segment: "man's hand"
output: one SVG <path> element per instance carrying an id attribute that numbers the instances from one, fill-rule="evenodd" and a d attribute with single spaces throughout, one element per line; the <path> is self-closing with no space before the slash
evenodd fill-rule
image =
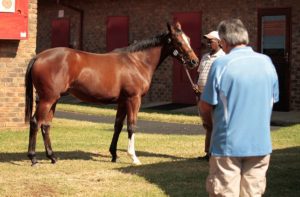
<path id="1" fill-rule="evenodd" d="M 193 87 L 192 87 L 195 93 L 195 94 L 199 94 L 200 93 L 199 86 L 197 84 L 193 84 Z"/>
<path id="2" fill-rule="evenodd" d="M 212 131 L 213 127 L 212 115 L 213 109 L 213 105 L 211 105 L 208 103 L 202 100 L 200 102 L 200 110 L 203 123 L 203 126 L 206 130 L 211 131 Z"/>

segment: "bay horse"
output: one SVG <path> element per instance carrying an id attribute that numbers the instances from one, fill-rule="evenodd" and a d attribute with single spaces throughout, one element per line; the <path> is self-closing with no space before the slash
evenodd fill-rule
<path id="1" fill-rule="evenodd" d="M 176 58 L 185 66 L 191 69 L 198 65 L 199 60 L 192 49 L 190 45 L 189 39 L 182 30 L 180 23 L 177 22 L 171 25 L 167 23 L 168 31 L 152 38 L 137 42 L 127 47 L 115 50 L 111 52 L 103 54 L 98 54 L 90 53 L 63 47 L 48 49 L 38 54 L 29 62 L 25 77 L 26 94 L 25 113 L 25 122 L 30 124 L 28 152 L 28 156 L 34 166 L 37 162 L 36 153 L 36 138 L 39 127 L 42 133 L 46 155 L 50 159 L 52 163 L 56 163 L 57 160 L 52 149 L 50 138 L 50 124 L 54 116 L 56 104 L 61 96 L 68 93 L 78 98 L 83 101 L 104 104 L 117 103 L 117 111 L 114 126 L 114 133 L 109 150 L 112 157 L 112 162 L 116 162 L 117 156 L 117 142 L 126 116 L 127 116 L 128 146 L 128 152 L 132 159 L 134 164 L 141 164 L 135 153 L 134 142 L 134 137 L 135 127 L 137 120 L 137 114 L 141 105 L 141 98 L 146 94 L 149 89 L 153 74 L 156 69 L 167 56 L 171 55 Z M 35 112 L 32 116 L 33 108 L 33 85 L 36 91 L 36 107 Z"/>

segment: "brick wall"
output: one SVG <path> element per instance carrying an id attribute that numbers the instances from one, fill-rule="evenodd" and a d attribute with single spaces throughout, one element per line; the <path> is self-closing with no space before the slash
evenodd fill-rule
<path id="1" fill-rule="evenodd" d="M 0 129 L 7 128 L 11 128 L 13 129 L 25 127 L 24 120 L 24 104 L 25 98 L 24 79 L 24 75 L 26 71 L 27 65 L 30 59 L 35 55 L 36 43 L 36 35 L 37 13 L 37 0 L 29 0 L 29 7 L 28 30 L 29 36 L 28 40 L 17 41 L 15 40 L 0 40 L 0 80 L 1 84 L 0 93 Z"/>
<path id="2" fill-rule="evenodd" d="M 273 1 L 265 0 L 244 0 L 240 1 L 232 0 L 222 1 L 216 0 L 212 1 L 206 0 L 201 1 L 195 0 L 180 1 L 176 0 L 161 1 L 155 0 L 142 0 L 138 1 L 134 0 L 128 0 L 120 1 L 114 0 L 110 1 L 82 0 L 75 1 L 64 0 L 63 3 L 82 9 L 84 12 L 83 35 L 83 45 L 82 49 L 86 51 L 101 53 L 105 52 L 106 46 L 106 16 L 113 16 L 124 15 L 129 16 L 129 44 L 135 40 L 139 40 L 150 37 L 166 30 L 166 21 L 172 21 L 172 13 L 177 12 L 202 12 L 202 35 L 214 29 L 221 20 L 232 17 L 237 17 L 242 19 L 248 29 L 250 37 L 250 44 L 255 50 L 257 45 L 257 8 L 292 7 L 292 36 L 291 77 L 291 100 L 290 102 L 292 110 L 300 110 L 300 96 L 299 91 L 300 77 L 299 52 L 300 54 L 299 17 L 300 2 L 293 0 L 277 0 Z M 65 16 L 71 18 L 71 30 L 71 44 L 76 38 L 76 32 L 78 32 L 78 14 L 67 8 L 50 1 L 39 1 L 40 5 L 37 48 L 41 51 L 49 47 L 51 39 L 49 36 L 49 28 L 50 20 L 56 17 L 58 9 L 65 9 Z M 160 66 L 154 75 L 150 90 L 143 100 L 145 102 L 172 101 L 172 61 L 169 57 Z"/>
<path id="3" fill-rule="evenodd" d="M 291 105 L 292 109 L 300 111 L 300 21 L 300 7 L 299 2 L 294 1 L 294 5 L 292 9 L 292 33 L 291 38 L 292 42 L 291 47 L 291 72 L 290 70 L 291 76 Z"/>
<path id="4" fill-rule="evenodd" d="M 166 30 L 166 21 L 172 21 L 172 13 L 177 12 L 202 12 L 202 35 L 214 29 L 221 20 L 232 17 L 237 17 L 241 18 L 249 30 L 250 38 L 250 44 L 256 49 L 257 31 L 257 8 L 269 8 L 292 7 L 291 25 L 292 29 L 291 36 L 291 53 L 290 82 L 291 96 L 290 100 L 291 110 L 300 110 L 300 8 L 300 2 L 295 0 L 276 0 L 272 1 L 266 0 L 244 0 L 240 1 L 232 0 L 222 1 L 216 0 L 212 1 L 204 0 L 203 1 L 193 0 L 182 1 L 176 0 L 161 1 L 155 0 L 127 0 L 121 1 L 113 0 L 109 1 L 99 0 L 78 0 L 77 1 L 65 0 L 59 1 L 83 10 L 84 14 L 82 49 L 86 51 L 101 53 L 105 52 L 106 34 L 106 16 L 113 16 L 124 15 L 129 16 L 129 42 L 150 37 Z M 20 41 L 0 40 L 0 80 L 1 84 L 0 95 L 0 128 L 17 128 L 24 127 L 24 76 L 28 62 L 35 54 L 35 49 L 38 52 L 51 47 L 51 20 L 57 18 L 58 10 L 64 9 L 66 17 L 71 18 L 71 39 L 70 44 L 79 43 L 80 19 L 80 14 L 75 10 L 55 3 L 58 1 L 29 0 L 29 39 Z M 143 100 L 145 102 L 172 101 L 172 58 L 167 58 L 156 72 L 153 78 L 151 89 Z"/>
<path id="5" fill-rule="evenodd" d="M 102 53 L 106 48 L 106 16 L 113 16 L 124 15 L 129 16 L 129 42 L 146 38 L 166 30 L 166 21 L 172 21 L 172 13 L 177 12 L 192 12 L 196 11 L 202 13 L 202 35 L 216 28 L 217 24 L 223 19 L 231 17 L 238 17 L 242 19 L 249 30 L 250 36 L 250 44 L 256 49 L 257 29 L 257 8 L 292 7 L 292 13 L 291 51 L 290 84 L 291 100 L 290 98 L 291 110 L 300 110 L 300 8 L 300 2 L 295 0 L 279 0 L 271 1 L 267 0 L 255 1 L 245 0 L 241 1 L 229 0 L 225 2 L 217 0 L 213 1 L 203 0 L 205 1 L 189 0 L 185 1 L 173 0 L 168 1 L 148 0 L 134 0 L 120 1 L 114 0 L 108 1 L 84 0 L 72 1 L 64 0 L 63 3 L 71 5 L 84 11 L 83 36 L 83 44 L 82 49 L 86 51 Z M 17 41 L 15 40 L 0 40 L 0 80 L 2 86 L 0 92 L 0 128 L 20 128 L 24 127 L 24 75 L 29 61 L 35 54 L 35 49 L 38 52 L 51 47 L 51 20 L 57 17 L 57 13 L 59 9 L 65 9 L 65 17 L 71 18 L 71 44 L 79 42 L 80 16 L 78 11 L 61 5 L 57 5 L 55 1 L 33 0 L 29 0 L 29 36 L 28 40 Z M 172 101 L 172 59 L 168 57 L 158 69 L 153 78 L 151 89 L 143 101 L 145 102 Z"/>

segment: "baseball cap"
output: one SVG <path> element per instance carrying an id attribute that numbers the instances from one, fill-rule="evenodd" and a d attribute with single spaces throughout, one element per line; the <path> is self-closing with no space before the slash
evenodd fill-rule
<path id="1" fill-rule="evenodd" d="M 204 37 L 208 39 L 216 39 L 220 40 L 220 39 L 219 35 L 217 31 L 211 31 L 211 32 L 203 36 Z"/>

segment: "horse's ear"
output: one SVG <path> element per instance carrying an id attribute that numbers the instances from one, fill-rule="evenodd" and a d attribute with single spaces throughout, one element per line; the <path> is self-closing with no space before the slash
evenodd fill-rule
<path id="1" fill-rule="evenodd" d="M 167 22 L 168 31 L 171 32 L 172 32 L 172 28 L 169 22 Z"/>
<path id="2" fill-rule="evenodd" d="M 175 24 L 176 29 L 181 30 L 181 25 L 177 20 Z"/>

